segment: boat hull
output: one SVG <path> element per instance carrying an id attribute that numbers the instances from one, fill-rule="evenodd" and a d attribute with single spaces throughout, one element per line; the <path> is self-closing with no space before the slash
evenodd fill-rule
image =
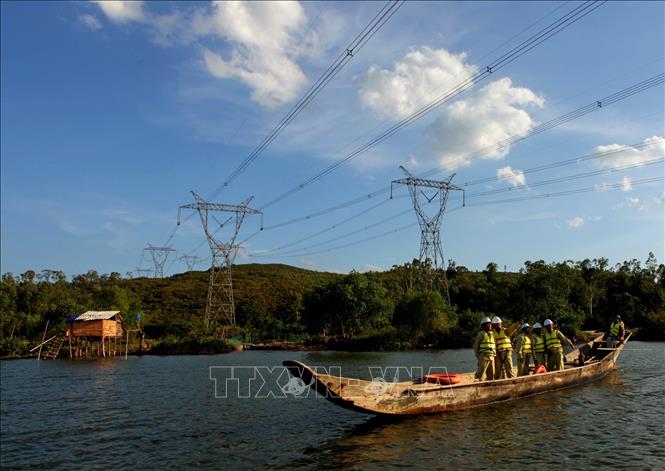
<path id="1" fill-rule="evenodd" d="M 437 385 L 412 381 L 391 383 L 370 381 L 318 373 L 315 369 L 296 361 L 283 362 L 292 375 L 299 378 L 331 402 L 342 407 L 361 412 L 378 415 L 414 415 L 440 413 L 478 407 L 504 401 L 508 401 L 576 386 L 601 379 L 617 367 L 616 362 L 623 345 L 599 360 L 583 366 L 571 367 L 561 371 L 483 382 L 473 382 L 473 373 L 466 373 L 464 382 L 453 385 Z M 569 364 L 577 357 L 579 350 L 575 350 L 565 357 Z M 594 343 L 590 342 L 582 349 L 590 351 Z"/>

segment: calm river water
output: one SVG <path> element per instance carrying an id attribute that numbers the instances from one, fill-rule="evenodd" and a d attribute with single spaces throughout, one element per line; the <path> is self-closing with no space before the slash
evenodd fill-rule
<path id="1" fill-rule="evenodd" d="M 298 359 L 312 365 L 341 366 L 343 375 L 369 377 L 368 366 L 445 366 L 452 372 L 474 369 L 471 350 L 383 353 L 297 352 L 241 352 L 215 356 L 149 357 L 87 361 L 9 361 L 1 363 L 1 465 L 3 469 L 84 469 L 97 468 L 180 469 L 194 467 L 212 469 L 316 469 L 483 468 L 580 469 L 603 467 L 663 469 L 665 458 L 665 343 L 629 342 L 630 349 L 649 349 L 622 353 L 621 369 L 596 383 L 479 409 L 442 415 L 386 420 L 351 412 L 314 397 L 285 397 L 269 384 L 285 380 L 274 370 L 262 369 L 248 390 L 243 380 L 238 383 L 220 381 L 228 368 L 214 368 L 212 376 L 229 388 L 219 387 L 216 394 L 228 397 L 216 399 L 210 367 L 277 366 L 285 359 Z M 241 394 L 279 396 L 267 398 L 238 398 L 238 387 Z M 268 385 L 260 389 L 260 377 L 265 377 Z M 245 373 L 252 370 L 235 368 Z"/>

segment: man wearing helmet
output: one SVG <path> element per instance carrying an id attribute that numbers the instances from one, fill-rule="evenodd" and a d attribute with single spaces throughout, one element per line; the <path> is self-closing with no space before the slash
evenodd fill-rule
<path id="1" fill-rule="evenodd" d="M 544 335 L 547 352 L 548 365 L 547 366 L 548 371 L 564 370 L 563 349 L 564 342 L 574 349 L 574 346 L 570 340 L 562 334 L 559 330 L 555 328 L 554 323 L 549 319 L 545 319 L 544 324 L 546 331 Z"/>
<path id="2" fill-rule="evenodd" d="M 516 336 L 515 343 L 515 351 L 517 355 L 518 363 L 518 376 L 522 376 L 529 375 L 529 369 L 530 361 L 533 355 L 533 347 L 532 336 L 529 331 L 531 326 L 527 323 L 523 323 L 521 326 L 521 333 Z"/>
<path id="3" fill-rule="evenodd" d="M 487 380 L 492 380 L 494 377 L 494 359 L 496 351 L 493 333 L 491 327 L 491 321 L 488 317 L 484 317 L 481 321 L 481 329 L 476 338 L 473 345 L 473 349 L 477 359 L 477 369 L 475 377 L 475 381 L 482 381 L 486 375 Z"/>
<path id="4" fill-rule="evenodd" d="M 546 366 L 546 353 L 545 340 L 543 334 L 541 323 L 537 322 L 533 326 L 532 340 L 534 364 L 536 368 L 541 365 Z"/>
<path id="5" fill-rule="evenodd" d="M 495 315 L 492 320 L 492 328 L 494 331 L 494 337 L 496 345 L 496 352 L 494 374 L 494 379 L 510 378 L 514 377 L 512 357 L 512 348 L 511 337 L 517 328 L 517 324 L 505 330 L 502 325 L 502 319 Z"/>
<path id="6" fill-rule="evenodd" d="M 617 315 L 614 321 L 611 323 L 609 331 L 606 338 L 606 344 L 608 348 L 613 348 L 616 346 L 616 342 L 623 342 L 625 334 L 625 328 L 624 324 L 621 319 L 620 315 Z"/>

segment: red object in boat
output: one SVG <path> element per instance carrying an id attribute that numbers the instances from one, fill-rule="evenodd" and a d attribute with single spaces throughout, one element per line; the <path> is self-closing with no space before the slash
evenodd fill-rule
<path id="1" fill-rule="evenodd" d="M 534 370 L 534 374 L 540 374 L 548 372 L 544 365 L 540 365 Z"/>
<path id="2" fill-rule="evenodd" d="M 442 373 L 440 374 L 431 374 L 425 376 L 425 381 L 429 383 L 442 384 L 446 384 L 446 385 L 459 383 L 462 379 L 462 375 L 453 373 L 449 374 Z"/>

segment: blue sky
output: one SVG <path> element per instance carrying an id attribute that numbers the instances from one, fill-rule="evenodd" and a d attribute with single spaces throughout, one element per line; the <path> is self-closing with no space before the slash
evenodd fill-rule
<path id="1" fill-rule="evenodd" d="M 147 244 L 164 245 L 176 226 L 177 206 L 192 202 L 191 189 L 208 198 L 381 8 L 378 2 L 231 3 L 1 2 L 1 37 L 2 273 L 58 268 L 70 275 L 92 270 L 123 273 L 151 265 L 141 251 Z M 398 188 L 392 201 L 384 194 L 328 214 L 277 228 L 270 227 L 379 190 L 401 175 L 400 164 L 417 174 L 438 168 L 430 178 L 445 178 L 454 172 L 457 185 L 488 177 L 485 183 L 467 187 L 469 207 L 447 213 L 442 226 L 444 257 L 475 270 L 492 261 L 517 271 L 525 260 L 559 260 L 608 257 L 611 263 L 634 258 L 644 260 L 651 250 L 661 262 L 665 259 L 663 181 L 641 184 L 640 180 L 663 176 L 665 110 L 662 84 L 512 145 L 497 147 L 508 138 L 526 136 L 537 126 L 663 72 L 665 51 L 663 2 L 608 2 L 546 42 L 321 180 L 264 209 L 265 231 L 255 235 L 260 220 L 248 217 L 237 240 L 246 242 L 237 262 L 286 263 L 311 269 L 344 272 L 386 269 L 418 257 L 420 234 L 405 188 Z M 580 3 L 548 2 L 407 2 L 289 126 L 215 201 L 236 204 L 252 195 L 257 209 L 299 184 L 456 85 Z M 179 255 L 191 254 L 210 259 L 199 218 L 190 217 L 177 229 L 169 242 Z M 600 151 L 609 153 L 603 157 L 534 173 L 522 171 L 552 162 L 576 158 Z M 597 191 L 544 199 L 535 196 L 589 187 Z M 603 170 L 593 176 L 539 186 L 538 182 Z M 165 273 L 183 272 L 185 264 L 172 255 Z M 355 243 L 412 223 L 409 228 L 360 243 Z M 530 198 L 510 203 L 486 203 L 519 196 Z M 511 191 L 474 197 L 474 193 L 502 189 Z"/>

